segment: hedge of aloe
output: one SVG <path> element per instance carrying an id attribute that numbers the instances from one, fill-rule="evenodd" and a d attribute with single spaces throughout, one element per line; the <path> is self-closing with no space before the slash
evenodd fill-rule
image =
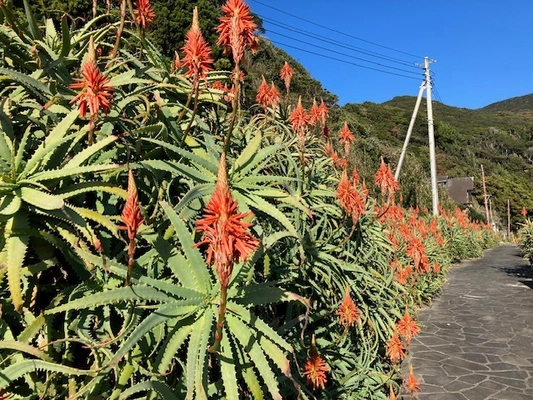
<path id="1" fill-rule="evenodd" d="M 397 183 L 383 161 L 374 182 L 363 183 L 355 170 L 348 171 L 346 156 L 355 138 L 346 124 L 339 137 L 342 148 L 334 149 L 327 135 L 327 108 L 316 101 L 309 112 L 266 82 L 259 88 L 255 110 L 240 109 L 241 59 L 260 44 L 247 6 L 240 0 L 229 0 L 222 8 L 219 43 L 234 62 L 234 71 L 213 71 L 209 45 L 204 41 L 195 12 L 183 51 L 170 62 L 143 35 L 153 18 L 149 0 L 120 1 L 120 21 L 103 14 L 77 28 L 65 16 L 59 21 L 35 21 L 25 0 L 26 19 L 17 20 L 9 2 L 0 2 L 0 94 L 0 285 L 1 296 L 0 389 L 12 398 L 142 398 L 189 399 L 394 398 L 402 384 L 398 370 L 411 337 L 419 331 L 415 321 L 416 307 L 440 291 L 450 262 L 477 255 L 496 240 L 489 230 L 470 222 L 464 213 L 443 211 L 438 219 L 418 210 L 404 210 L 396 201 Z M 281 72 L 288 93 L 292 72 L 288 63 Z M 378 196 L 371 197 L 367 186 L 376 183 Z M 414 375 L 407 382 L 408 390 L 417 390 Z"/>

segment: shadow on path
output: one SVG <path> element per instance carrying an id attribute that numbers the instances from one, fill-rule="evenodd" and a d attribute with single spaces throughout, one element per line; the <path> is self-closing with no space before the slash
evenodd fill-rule
<path id="1" fill-rule="evenodd" d="M 421 391 L 417 398 L 423 400 L 475 400 L 496 399 L 500 400 L 533 399 L 533 290 L 533 270 L 521 256 L 519 250 L 515 245 L 505 244 L 486 252 L 482 258 L 464 262 L 451 268 L 448 281 L 440 297 L 428 308 L 419 312 L 419 322 L 423 331 L 410 343 L 408 356 L 402 366 L 403 375 L 407 378 L 409 363 L 413 364 L 415 374 L 421 384 Z M 410 397 L 403 395 L 405 400 Z"/>

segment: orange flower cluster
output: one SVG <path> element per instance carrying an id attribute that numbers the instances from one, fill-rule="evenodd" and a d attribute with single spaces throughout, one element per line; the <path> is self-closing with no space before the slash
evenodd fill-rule
<path id="1" fill-rule="evenodd" d="M 193 11 L 193 20 L 192 25 L 186 35 L 185 43 L 182 49 L 185 55 L 181 62 L 181 66 L 186 68 L 185 75 L 194 77 L 195 83 L 197 83 L 200 77 L 205 77 L 207 72 L 213 69 L 213 60 L 211 56 L 211 51 L 210 47 L 203 37 L 198 20 L 198 11 L 196 6 Z"/>
<path id="2" fill-rule="evenodd" d="M 303 136 L 310 122 L 310 117 L 302 106 L 301 97 L 300 95 L 297 105 L 290 115 L 289 120 L 291 123 L 294 131 Z"/>
<path id="3" fill-rule="evenodd" d="M 431 268 L 429 262 L 427 255 L 426 249 L 424 245 L 420 239 L 414 235 L 413 236 L 407 246 L 406 250 L 406 254 L 413 260 L 415 269 L 419 272 L 429 272 L 430 268 Z"/>
<path id="4" fill-rule="evenodd" d="M 225 16 L 220 17 L 220 23 L 217 29 L 219 36 L 217 44 L 224 48 L 225 54 L 232 54 L 235 65 L 239 65 L 244 55 L 245 48 L 249 47 L 255 52 L 258 47 L 258 40 L 254 34 L 257 27 L 250 12 L 250 7 L 241 0 L 229 0 L 221 7 Z"/>
<path id="5" fill-rule="evenodd" d="M 218 81 L 216 81 L 211 84 L 212 89 L 219 90 L 223 92 L 222 99 L 226 102 L 231 102 L 235 94 L 235 89 L 233 88 L 230 89 L 226 83 L 222 84 L 222 82 Z"/>
<path id="6" fill-rule="evenodd" d="M 212 196 L 204 209 L 204 216 L 196 222 L 197 232 L 203 232 L 203 239 L 194 246 L 208 245 L 206 263 L 215 265 L 217 276 L 222 287 L 228 287 L 235 261 L 244 262 L 257 247 L 259 243 L 258 239 L 252 236 L 248 230 L 252 224 L 243 221 L 250 213 L 237 213 L 238 206 L 236 202 L 231 196 L 228 185 L 226 171 L 226 160 L 225 153 L 222 153 L 219 168 L 216 186 Z"/>
<path id="7" fill-rule="evenodd" d="M 274 106 L 279 103 L 280 99 L 280 94 L 278 90 L 275 86 L 273 82 L 272 82 L 271 86 L 268 85 L 263 75 L 261 84 L 258 89 L 258 92 L 256 96 L 256 101 L 266 109 L 271 106 Z"/>
<path id="8" fill-rule="evenodd" d="M 280 76 L 281 78 L 284 82 L 286 89 L 287 93 L 289 92 L 291 80 L 293 75 L 293 70 L 291 66 L 285 61 L 285 62 L 280 71 Z"/>
<path id="9" fill-rule="evenodd" d="M 314 352 L 307 361 L 305 365 L 303 374 L 306 378 L 307 382 L 311 383 L 314 391 L 320 388 L 324 389 L 327 381 L 327 377 L 326 375 L 329 369 L 325 361 L 321 356 Z"/>
<path id="10" fill-rule="evenodd" d="M 393 363 L 397 363 L 404 359 L 405 355 L 405 349 L 402 342 L 399 337 L 397 332 L 394 332 L 393 336 L 388 340 L 386 347 L 386 353 Z"/>
<path id="11" fill-rule="evenodd" d="M 406 308 L 404 316 L 396 323 L 396 329 L 399 335 L 405 339 L 407 345 L 411 344 L 410 343 L 412 338 L 416 336 L 420 331 L 420 329 L 415 320 L 411 317 Z"/>
<path id="12" fill-rule="evenodd" d="M 346 170 L 344 170 L 338 185 L 336 196 L 339 200 L 341 207 L 352 217 L 354 225 L 364 213 L 366 208 L 366 196 L 359 193 L 357 188 L 358 180 L 358 175 L 355 176 L 356 179 L 348 180 Z"/>
<path id="13" fill-rule="evenodd" d="M 407 392 L 412 394 L 413 395 L 419 392 L 420 391 L 420 387 L 419 383 L 414 374 L 413 368 L 411 364 L 410 366 L 410 372 L 408 378 L 404 381 L 404 385 L 406 389 Z"/>
<path id="14" fill-rule="evenodd" d="M 380 188 L 382 196 L 387 196 L 387 203 L 390 203 L 395 193 L 399 189 L 399 185 L 392 172 L 389 166 L 386 165 L 382 156 L 380 166 L 375 176 L 375 184 Z"/>
<path id="15" fill-rule="evenodd" d="M 344 145 L 344 148 L 346 156 L 348 156 L 349 150 L 350 145 L 355 141 L 353 133 L 349 130 L 347 122 L 345 122 L 343 127 L 340 132 L 339 137 L 339 142 Z"/>
<path id="16" fill-rule="evenodd" d="M 105 77 L 98 68 L 93 57 L 90 56 L 86 63 L 81 68 L 82 78 L 75 78 L 76 82 L 71 84 L 70 87 L 75 90 L 81 90 L 70 102 L 69 104 L 79 101 L 78 107 L 80 111 L 80 115 L 84 118 L 88 107 L 91 118 L 97 115 L 100 108 L 105 114 L 109 113 L 111 106 L 111 100 L 113 97 L 113 88 L 110 84 L 109 78 Z"/>
<path id="17" fill-rule="evenodd" d="M 340 324 L 345 326 L 347 328 L 356 324 L 359 318 L 359 310 L 350 295 L 349 287 L 347 285 L 345 292 L 344 298 L 338 310 L 337 314 L 340 318 Z"/>
<path id="18" fill-rule="evenodd" d="M 152 23 L 154 22 L 156 15 L 152 8 L 149 0 L 136 0 L 134 4 L 135 8 L 133 12 L 134 12 L 135 22 L 140 26 L 143 31 L 147 30 Z"/>
<path id="19" fill-rule="evenodd" d="M 130 168 L 128 175 L 128 186 L 127 197 L 125 206 L 121 215 L 121 219 L 126 226 L 127 231 L 129 240 L 133 240 L 135 237 L 140 226 L 144 222 L 139 205 L 137 188 L 135 182 L 132 170 Z"/>

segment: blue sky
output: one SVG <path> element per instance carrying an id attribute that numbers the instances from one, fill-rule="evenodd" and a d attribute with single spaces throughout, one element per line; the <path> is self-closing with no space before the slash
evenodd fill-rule
<path id="1" fill-rule="evenodd" d="M 380 103 L 402 95 L 417 95 L 422 78 L 422 70 L 413 65 L 423 63 L 423 56 L 436 60 L 431 66 L 434 82 L 433 98 L 448 105 L 474 109 L 512 97 L 533 93 L 533 0 L 348 0 L 344 1 L 336 0 L 246 0 L 253 12 L 263 17 L 267 37 L 304 65 L 314 78 L 318 79 L 327 90 L 339 96 L 339 104 L 369 101 Z M 353 63 L 389 72 L 385 73 L 349 64 Z M 339 59 L 345 62 L 323 57 L 317 54 Z"/>

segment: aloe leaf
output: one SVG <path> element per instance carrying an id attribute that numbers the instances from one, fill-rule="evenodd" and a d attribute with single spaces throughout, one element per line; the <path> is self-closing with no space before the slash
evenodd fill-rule
<path id="1" fill-rule="evenodd" d="M 199 355 L 202 351 L 206 353 L 206 347 L 202 348 L 202 334 L 192 334 L 190 339 L 187 351 L 185 376 L 187 389 L 186 400 L 191 400 L 202 396 L 202 393 L 197 392 L 198 389 L 196 379 L 199 360 Z M 206 315 L 204 313 L 194 322 L 194 330 L 197 332 L 203 332 L 207 323 Z"/>
<path id="2" fill-rule="evenodd" d="M 250 163 L 251 163 L 254 157 L 257 153 L 261 145 L 262 137 L 261 132 L 258 132 L 250 141 L 245 148 L 241 153 L 234 163 L 233 170 L 237 173 L 245 167 Z"/>
<path id="3" fill-rule="evenodd" d="M 17 351 L 25 353 L 46 361 L 51 361 L 50 357 L 42 351 L 30 345 L 18 341 L 2 340 L 0 343 L 0 349 L 8 349 Z"/>
<path id="4" fill-rule="evenodd" d="M 208 373 L 207 366 L 207 349 L 208 343 L 212 330 L 214 313 L 212 307 L 210 307 L 205 310 L 203 318 L 205 320 L 203 324 L 203 329 L 197 333 L 200 338 L 200 341 L 198 350 L 197 363 L 195 377 L 195 388 L 196 395 L 195 399 L 202 399 L 207 400 Z"/>
<path id="5" fill-rule="evenodd" d="M 58 210 L 63 208 L 65 204 L 62 198 L 58 196 L 54 195 L 29 187 L 22 187 L 16 191 L 20 198 L 27 203 L 44 210 Z"/>
<path id="6" fill-rule="evenodd" d="M 252 326 L 267 337 L 273 342 L 280 347 L 284 349 L 288 352 L 293 352 L 292 346 L 287 342 L 275 331 L 267 324 L 262 320 L 253 314 L 247 309 L 243 306 L 232 301 L 230 301 L 232 307 L 228 306 L 229 310 L 243 321 Z"/>
<path id="7" fill-rule="evenodd" d="M 11 161 L 12 154 L 13 150 L 13 146 L 10 138 L 6 132 L 2 131 L 0 131 L 0 157 L 3 163 L 10 163 Z M 0 108 L 0 115 L 5 115 Z M 3 124 L 3 118 L 2 120 L 2 126 Z"/>
<path id="8" fill-rule="evenodd" d="M 70 31 L 67 20 L 67 16 L 63 15 L 61 19 L 61 40 L 62 38 L 61 49 L 59 55 L 59 57 L 63 57 L 67 56 L 70 52 L 71 48 L 71 40 Z"/>
<path id="9" fill-rule="evenodd" d="M 113 135 L 108 136 L 102 139 L 78 153 L 68 162 L 62 168 L 73 168 L 78 167 L 86 161 L 100 150 L 112 143 L 118 139 L 118 137 Z"/>
<path id="10" fill-rule="evenodd" d="M 165 374 L 172 369 L 172 361 L 177 355 L 177 353 L 180 348 L 193 331 L 194 325 L 179 324 L 176 325 L 171 333 L 167 335 L 165 342 L 162 347 L 155 362 L 154 369 L 158 371 L 159 374 Z"/>
<path id="11" fill-rule="evenodd" d="M 185 177 L 191 179 L 196 182 L 202 182 L 206 183 L 215 181 L 216 175 L 214 174 L 206 174 L 200 171 L 196 168 L 191 167 L 186 165 L 179 162 L 160 160 L 145 160 L 138 163 L 139 167 L 158 170 L 169 172 L 173 174 L 177 174 Z"/>
<path id="12" fill-rule="evenodd" d="M 29 179 L 33 182 L 39 182 L 56 179 L 74 176 L 75 177 L 87 173 L 94 173 L 105 172 L 118 169 L 121 166 L 117 164 L 106 164 L 102 165 L 92 165 L 70 168 L 64 168 L 56 170 L 50 170 L 36 173 L 32 175 Z"/>
<path id="13" fill-rule="evenodd" d="M 6 231 L 10 230 L 9 235 L 6 239 L 7 257 L 7 268 L 8 284 L 11 297 L 14 306 L 16 310 L 21 310 L 24 301 L 22 293 L 21 271 L 24 265 L 24 260 L 26 253 L 29 240 L 29 236 L 19 235 L 18 231 L 26 228 L 27 222 L 26 215 L 17 213 L 9 219 L 6 225 Z"/>
<path id="14" fill-rule="evenodd" d="M 40 98 L 40 100 L 45 102 L 49 100 L 52 95 L 47 87 L 43 83 L 31 76 L 6 68 L 0 67 L 0 75 L 7 77 L 20 84 L 25 88 Z"/>
<path id="15" fill-rule="evenodd" d="M 18 335 L 17 340 L 23 343 L 27 343 L 34 339 L 41 330 L 46 321 L 42 314 L 37 317 Z"/>
<path id="16" fill-rule="evenodd" d="M 177 398 L 175 393 L 173 392 L 171 388 L 164 383 L 159 381 L 151 380 L 153 381 L 146 381 L 138 383 L 134 385 L 123 391 L 120 395 L 119 400 L 123 400 L 131 398 L 132 395 L 143 392 L 153 393 L 155 392 L 162 399 L 173 399 Z"/>
<path id="17" fill-rule="evenodd" d="M 49 315 L 70 310 L 91 308 L 104 305 L 115 304 L 126 302 L 135 302 L 144 303 L 153 301 L 163 303 L 175 301 L 174 298 L 153 288 L 148 286 L 134 285 L 100 292 L 82 297 L 78 299 L 70 300 L 65 304 L 49 309 L 45 311 L 45 315 Z"/>
<path id="18" fill-rule="evenodd" d="M 189 272 L 194 276 L 198 290 L 204 292 L 208 292 L 211 285 L 211 278 L 206 264 L 198 249 L 193 247 L 195 243 L 193 242 L 191 234 L 181 219 L 171 207 L 168 203 L 164 202 L 160 203 L 176 232 L 176 234 L 182 246 L 182 250 L 190 266 Z"/>
<path id="19" fill-rule="evenodd" d="M 89 370 L 83 370 L 70 367 L 61 364 L 57 364 L 39 360 L 24 360 L 3 369 L 0 375 L 0 389 L 4 389 L 16 380 L 31 372 L 45 371 L 54 373 L 58 373 L 68 375 L 90 375 L 95 373 Z"/>
<path id="20" fill-rule="evenodd" d="M 209 195 L 211 195 L 215 187 L 213 183 L 206 184 L 200 184 L 196 185 L 183 196 L 178 204 L 173 209 L 178 213 L 190 204 L 194 200 L 199 198 L 203 198 Z"/>
<path id="21" fill-rule="evenodd" d="M 38 27 L 37 21 L 34 15 L 28 2 L 28 0 L 23 0 L 24 7 L 26 15 L 26 18 L 31 35 L 34 40 L 42 40 L 42 36 L 40 31 Z"/>
<path id="22" fill-rule="evenodd" d="M 223 330 L 224 338 L 221 342 L 221 349 L 220 366 L 222 378 L 222 382 L 224 387 L 225 393 L 227 399 L 239 399 L 239 392 L 237 384 L 237 377 L 235 365 L 235 356 L 233 353 L 233 344 L 226 328 L 224 326 Z"/>
<path id="23" fill-rule="evenodd" d="M 7 216 L 12 215 L 17 212 L 20 208 L 22 202 L 20 197 L 8 194 L 7 194 L 0 198 L 0 215 L 3 215 Z"/>
<path id="24" fill-rule="evenodd" d="M 226 314 L 226 319 L 228 328 L 237 339 L 240 344 L 252 360 L 254 364 L 266 385 L 273 399 L 280 400 L 282 399 L 281 395 L 279 391 L 278 383 L 264 352 L 248 326 L 246 325 L 236 317 L 230 314 Z"/>
<path id="25" fill-rule="evenodd" d="M 215 175 L 217 174 L 218 170 L 218 165 L 213 163 L 206 159 L 184 149 L 173 145 L 166 142 L 155 139 L 147 138 L 143 138 L 143 140 L 156 144 L 169 150 L 197 164 L 202 166 Z"/>
<path id="26" fill-rule="evenodd" d="M 119 238 L 119 229 L 117 225 L 108 217 L 102 214 L 97 211 L 90 209 L 70 206 L 68 207 L 76 211 L 79 215 L 85 219 L 93 221 L 98 224 L 109 230 L 115 237 Z"/>
<path id="27" fill-rule="evenodd" d="M 142 285 L 151 286 L 163 292 L 165 292 L 184 299 L 193 299 L 202 298 L 205 294 L 193 289 L 179 286 L 175 284 L 156 279 L 143 275 L 138 276 L 134 273 L 132 276 L 133 280 Z M 127 273 L 127 267 L 116 262 L 114 260 L 106 259 L 105 264 L 101 257 L 92 254 L 81 249 L 76 249 L 79 256 L 87 262 L 107 270 L 121 277 L 125 278 Z"/>
<path id="28" fill-rule="evenodd" d="M 152 83 L 151 80 L 139 78 L 134 76 L 139 72 L 135 69 L 131 69 L 131 70 L 123 72 L 117 75 L 114 75 L 110 80 L 109 84 L 113 87 L 119 87 L 125 85 L 137 84 L 144 83 Z"/>
<path id="29" fill-rule="evenodd" d="M 128 338 L 120 347 L 113 358 L 109 361 L 109 365 L 114 365 L 135 346 L 149 332 L 156 327 L 164 323 L 172 324 L 176 324 L 197 312 L 198 309 L 203 303 L 202 299 L 193 299 L 189 300 L 177 301 L 164 305 L 153 311 L 138 325 Z"/>
<path id="30" fill-rule="evenodd" d="M 60 197 L 64 199 L 70 198 L 83 193 L 90 192 L 94 191 L 103 192 L 116 195 L 124 199 L 128 198 L 127 197 L 127 191 L 111 183 L 107 182 L 98 182 L 87 181 L 83 182 L 72 184 L 65 187 L 61 188 L 54 192 L 55 195 Z"/>

